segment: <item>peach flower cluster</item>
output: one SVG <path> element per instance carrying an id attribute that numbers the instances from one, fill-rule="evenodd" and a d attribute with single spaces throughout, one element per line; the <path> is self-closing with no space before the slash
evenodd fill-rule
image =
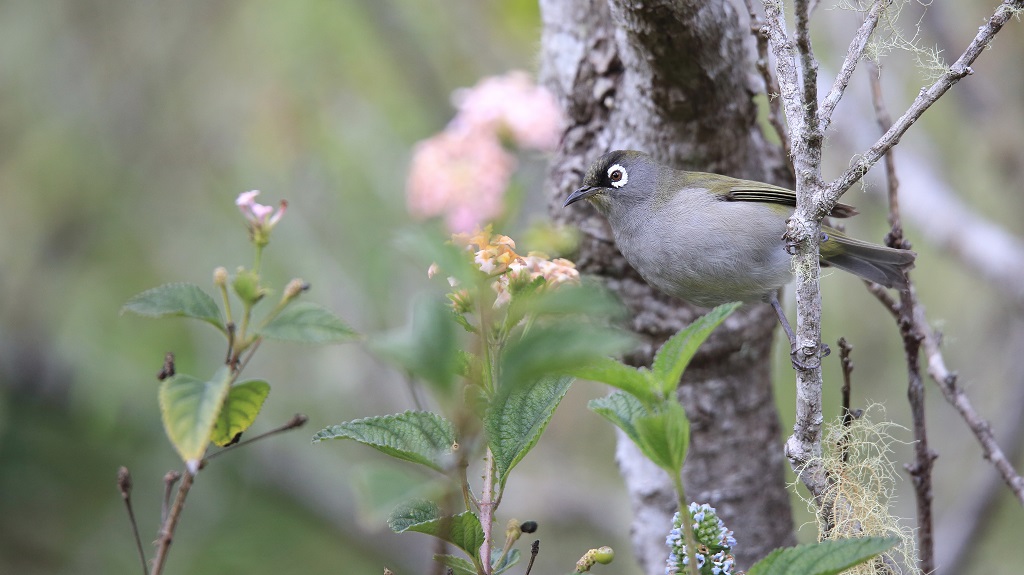
<path id="1" fill-rule="evenodd" d="M 497 295 L 494 306 L 501 307 L 507 304 L 512 296 L 511 285 L 515 283 L 528 283 L 542 277 L 546 285 L 554 285 L 579 282 L 579 274 L 573 262 L 562 258 L 550 259 L 542 253 L 530 252 L 525 257 L 515 252 L 515 242 L 510 237 L 500 234 L 492 234 L 490 226 L 482 230 L 478 230 L 471 234 L 457 233 L 452 235 L 452 242 L 473 253 L 475 263 L 481 271 L 494 279 L 491 285 Z M 468 294 L 462 294 L 457 298 L 452 298 L 455 302 L 468 300 Z M 438 270 L 432 265 L 427 275 L 433 275 Z"/>

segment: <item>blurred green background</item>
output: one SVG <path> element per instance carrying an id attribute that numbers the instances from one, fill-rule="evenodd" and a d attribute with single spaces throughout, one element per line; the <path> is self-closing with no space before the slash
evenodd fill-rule
<path id="1" fill-rule="evenodd" d="M 536 69 L 540 17 L 535 1 L 415 0 L 158 2 L 93 0 L 0 1 L 0 573 L 34 574 L 138 572 L 137 560 L 115 478 L 118 465 L 128 465 L 135 479 L 134 501 L 145 543 L 156 537 L 164 472 L 180 467 L 160 425 L 155 380 L 166 351 L 175 351 L 181 372 L 210 373 L 222 356 L 221 341 L 206 325 L 118 316 L 128 297 L 161 283 L 186 280 L 208 288 L 213 267 L 250 265 L 251 256 L 234 197 L 256 187 L 264 204 L 287 198 L 291 205 L 266 254 L 264 278 L 276 286 L 300 276 L 314 285 L 308 299 L 328 306 L 365 334 L 404 325 L 412 295 L 428 290 L 423 263 L 395 250 L 394 237 L 405 227 L 404 178 L 412 144 L 442 128 L 451 117 L 450 91 L 513 68 Z M 247 373 L 269 380 L 274 388 L 253 431 L 270 429 L 299 411 L 310 416 L 309 426 L 219 459 L 200 475 L 187 504 L 169 560 L 168 573 L 379 573 L 386 564 L 398 573 L 426 573 L 432 548 L 426 535 L 390 535 L 383 520 L 389 509 L 366 494 L 370 484 L 399 491 L 418 480 L 373 451 L 347 443 L 309 444 L 314 430 L 349 418 L 407 410 L 413 404 L 401 376 L 356 345 L 316 348 L 265 345 Z M 510 482 L 501 518 L 537 519 L 543 545 L 536 572 L 565 572 L 587 548 L 611 543 L 620 557 L 608 572 L 636 573 L 628 543 L 628 506 L 615 465 L 612 429 L 585 409 L 586 399 L 603 394 L 602 387 L 581 382 L 569 393 L 543 441 Z M 907 144 L 935 161 L 941 177 L 984 214 L 1020 235 L 1024 170 L 1020 25 L 1013 22 L 968 80 L 930 114 Z M 1024 383 L 1015 353 L 1024 345 L 1021 313 L 943 252 L 916 240 L 921 298 L 946 335 L 947 358 L 997 432 L 1008 427 L 1023 409 L 1000 401 Z M 891 320 L 856 281 L 836 275 L 825 279 L 827 341 L 844 335 L 856 345 L 855 402 L 885 401 L 892 420 L 908 423 L 900 345 Z M 943 525 L 957 525 L 955 504 L 986 469 L 973 440 L 929 385 L 933 440 L 941 455 L 936 466 L 936 509 Z M 1020 506 L 1008 502 L 978 537 L 971 573 L 1017 573 L 1024 559 L 1005 560 L 1024 525 Z M 983 1 L 931 10 L 935 41 L 958 53 L 981 18 L 990 9 Z M 543 159 L 522 156 L 519 180 L 527 210 L 510 231 L 541 218 Z M 879 200 L 853 191 L 845 198 L 865 212 L 850 228 L 861 237 L 881 238 L 886 226 Z M 779 346 L 776 372 L 784 429 L 792 426 L 792 376 Z M 923 82 L 896 67 L 891 106 L 899 111 Z M 828 371 L 827 416 L 837 414 L 839 367 L 833 359 Z M 898 512 L 912 516 L 912 500 L 906 480 L 899 485 Z M 827 46 L 835 35 L 823 27 L 820 53 L 827 61 L 846 46 Z M 850 157 L 836 144 L 835 170 Z M 909 447 L 899 446 L 895 458 L 905 462 Z M 822 18 L 841 21 L 836 12 L 821 10 Z M 800 539 L 814 538 L 813 526 L 805 526 Z"/>

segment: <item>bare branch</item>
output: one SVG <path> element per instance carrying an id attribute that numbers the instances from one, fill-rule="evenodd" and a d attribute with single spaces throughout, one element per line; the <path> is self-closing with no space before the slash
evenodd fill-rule
<path id="1" fill-rule="evenodd" d="M 787 168 L 792 176 L 792 169 L 790 143 L 790 137 L 784 121 L 779 96 L 780 88 L 770 67 L 768 51 L 768 29 L 754 8 L 752 0 L 744 0 L 748 12 L 751 32 L 755 38 L 758 54 L 758 58 L 755 63 L 764 83 L 766 96 L 769 109 L 769 121 L 779 138 L 784 151 Z"/>
<path id="2" fill-rule="evenodd" d="M 920 332 L 914 328 L 913 313 L 917 306 L 916 297 L 912 287 L 900 291 L 900 305 L 897 321 L 903 341 L 908 375 L 907 393 L 912 416 L 914 439 L 914 462 L 905 466 L 911 477 L 915 492 L 918 528 L 918 566 L 922 573 L 931 573 L 935 570 L 934 551 L 934 527 L 932 503 L 932 471 L 936 454 L 929 448 L 925 415 L 925 393 L 920 368 L 919 358 L 922 336 Z M 885 154 L 886 180 L 889 202 L 889 219 L 892 229 L 885 239 L 890 248 L 908 248 L 903 238 L 903 232 L 899 208 L 899 183 L 896 173 L 893 149 Z M 872 90 L 872 100 L 877 122 L 881 131 L 886 132 L 891 126 L 892 120 L 883 100 L 879 69 L 872 61 L 867 68 Z"/>
<path id="3" fill-rule="evenodd" d="M 823 420 L 821 395 L 822 375 L 819 359 L 821 311 L 819 248 L 818 240 L 823 212 L 818 213 L 812 199 L 824 189 L 820 174 L 822 141 L 813 114 L 806 114 L 807 106 L 816 111 L 816 94 L 811 97 L 813 102 L 803 101 L 809 93 L 799 85 L 793 44 L 786 31 L 785 19 L 780 2 L 766 1 L 764 5 L 770 44 L 776 60 L 776 71 L 792 139 L 792 157 L 796 178 L 797 208 L 787 225 L 786 239 L 794 249 L 794 269 L 798 270 L 796 283 L 797 307 L 797 346 L 806 367 L 796 371 L 796 416 L 793 433 L 785 444 L 785 452 L 792 468 L 796 470 L 800 479 L 819 503 L 827 488 L 828 479 L 822 462 L 821 425 Z M 807 2 L 797 2 L 798 17 L 806 27 Z M 816 78 L 816 69 L 806 61 L 814 56 L 806 54 L 800 58 Z"/>
<path id="4" fill-rule="evenodd" d="M 864 54 L 869 41 L 877 25 L 881 13 L 892 4 L 892 0 L 876 0 L 868 12 L 863 23 L 859 28 L 850 44 L 847 54 L 829 92 L 822 101 L 817 116 L 818 128 L 823 134 L 830 125 L 833 112 L 841 99 L 858 64 Z"/>
<path id="5" fill-rule="evenodd" d="M 843 194 L 855 183 L 890 149 L 897 144 L 906 131 L 915 123 L 928 108 L 956 83 L 973 72 L 970 66 L 988 46 L 996 35 L 1013 15 L 1024 9 L 1024 0 L 1003 0 L 987 23 L 980 27 L 978 33 L 956 62 L 931 86 L 922 90 L 906 112 L 866 151 L 862 154 L 858 161 L 814 198 L 816 207 L 833 206 Z"/>
<path id="6" fill-rule="evenodd" d="M 941 349 L 941 338 L 929 325 L 923 306 L 916 304 L 913 316 L 913 328 L 922 336 L 921 343 L 926 361 L 928 375 L 939 387 L 945 398 L 957 411 L 974 434 L 982 448 L 984 457 L 991 462 L 1020 503 L 1024 506 L 1024 477 L 1017 473 L 994 437 L 990 424 L 978 414 L 970 400 L 959 386 L 957 373 L 948 369 Z M 895 317 L 899 317 L 899 304 L 894 304 L 890 296 L 886 299 L 878 295 L 889 296 L 884 288 L 875 284 L 867 283 L 869 291 L 881 300 L 885 306 Z"/>
<path id="7" fill-rule="evenodd" d="M 1015 471 L 1011 463 L 996 441 L 989 423 L 976 412 L 970 400 L 959 386 L 957 374 L 947 369 L 940 347 L 939 340 L 927 322 L 923 308 L 919 306 L 914 313 L 915 326 L 924 336 L 922 344 L 927 362 L 929 375 L 938 385 L 946 399 L 960 414 L 980 443 L 985 457 L 995 466 L 1020 503 L 1024 506 L 1024 478 Z"/>

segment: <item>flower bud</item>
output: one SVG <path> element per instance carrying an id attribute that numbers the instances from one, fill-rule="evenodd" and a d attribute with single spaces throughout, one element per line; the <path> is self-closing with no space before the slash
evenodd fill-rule
<path id="1" fill-rule="evenodd" d="M 284 301 L 289 301 L 301 294 L 301 293 L 310 289 L 310 284 L 304 282 L 303 280 L 297 278 L 290 281 L 285 288 L 282 299 Z"/>
<path id="2" fill-rule="evenodd" d="M 221 266 L 215 268 L 213 275 L 213 280 L 215 285 L 222 288 L 226 286 L 229 278 L 229 274 L 225 267 Z"/>

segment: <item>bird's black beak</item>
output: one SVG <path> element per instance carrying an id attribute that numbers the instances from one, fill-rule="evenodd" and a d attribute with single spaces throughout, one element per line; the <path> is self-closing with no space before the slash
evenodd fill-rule
<path id="1" fill-rule="evenodd" d="M 567 199 L 563 205 L 565 207 L 576 202 L 590 197 L 600 192 L 603 189 L 599 187 L 581 187 L 573 192 Z"/>

